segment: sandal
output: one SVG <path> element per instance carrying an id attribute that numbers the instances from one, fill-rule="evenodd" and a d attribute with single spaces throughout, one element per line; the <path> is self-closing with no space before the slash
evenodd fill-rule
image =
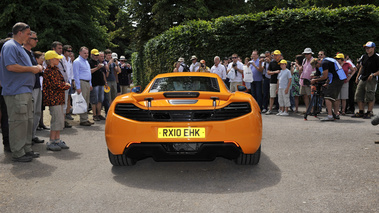
<path id="1" fill-rule="evenodd" d="M 355 118 L 363 118 L 364 116 L 364 114 L 362 113 L 356 112 L 358 113 L 356 113 L 352 116 L 350 117 Z"/>

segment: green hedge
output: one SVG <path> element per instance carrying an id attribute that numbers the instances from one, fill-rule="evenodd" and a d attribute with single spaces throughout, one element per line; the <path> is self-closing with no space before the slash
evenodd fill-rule
<path id="1" fill-rule="evenodd" d="M 213 58 L 217 55 L 221 57 L 229 56 L 233 53 L 237 53 L 242 57 L 250 56 L 252 50 L 256 49 L 261 52 L 268 50 L 272 51 L 276 49 L 280 49 L 285 59 L 292 60 L 307 47 L 311 47 L 316 54 L 320 50 L 325 50 L 328 56 L 333 56 L 337 52 L 348 54 L 354 59 L 365 53 L 362 45 L 369 41 L 373 41 L 379 44 L 379 34 L 375 32 L 379 27 L 379 8 L 372 5 L 344 7 L 334 9 L 320 8 L 275 10 L 253 14 L 221 17 L 212 21 L 194 20 L 168 30 L 147 42 L 142 53 L 143 57 L 138 57 L 138 71 L 143 73 L 137 83 L 144 86 L 155 76 L 160 73 L 172 72 L 174 62 L 180 57 L 184 57 L 188 65 L 191 55 L 195 55 L 200 59 L 205 59 L 209 67 L 213 65 Z"/>

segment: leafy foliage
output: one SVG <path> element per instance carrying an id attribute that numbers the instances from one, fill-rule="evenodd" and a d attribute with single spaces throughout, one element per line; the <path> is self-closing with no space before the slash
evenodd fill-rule
<path id="1" fill-rule="evenodd" d="M 370 4 L 364 6 L 343 7 L 334 9 L 322 8 L 273 10 L 254 14 L 221 17 L 211 21 L 189 21 L 182 25 L 170 29 L 150 40 L 146 44 L 138 59 L 144 61 L 138 63 L 138 71 L 143 71 L 142 78 L 138 79 L 138 83 L 144 86 L 157 74 L 171 72 L 173 63 L 180 57 L 184 57 L 188 65 L 191 54 L 206 60 L 208 66 L 212 66 L 214 56 L 224 57 L 236 53 L 243 57 L 250 56 L 252 50 L 256 49 L 261 52 L 268 50 L 280 49 L 286 59 L 292 60 L 296 55 L 301 53 L 306 47 L 311 47 L 314 51 L 323 50 L 332 57 L 337 51 L 348 54 L 354 59 L 364 53 L 362 45 L 368 41 L 379 41 L 379 35 L 375 32 L 379 25 L 379 8 Z"/>

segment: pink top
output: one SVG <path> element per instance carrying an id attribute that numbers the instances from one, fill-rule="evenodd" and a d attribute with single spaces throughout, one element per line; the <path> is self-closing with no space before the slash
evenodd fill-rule
<path id="1" fill-rule="evenodd" d="M 302 73 L 300 77 L 300 85 L 303 86 L 304 86 L 303 83 L 303 79 L 307 79 L 309 80 L 311 79 L 311 75 L 314 70 L 315 72 L 315 68 L 312 68 L 311 63 L 310 65 L 311 60 L 312 62 L 313 56 L 309 61 L 305 59 L 304 58 L 303 66 L 302 64 L 303 69 Z"/>
<path id="2" fill-rule="evenodd" d="M 343 66 L 342 64 L 342 69 L 343 69 L 347 77 L 349 76 L 349 68 L 353 66 L 349 63 L 348 62 L 344 62 Z M 347 83 L 347 79 L 343 81 L 345 82 L 343 83 Z"/>

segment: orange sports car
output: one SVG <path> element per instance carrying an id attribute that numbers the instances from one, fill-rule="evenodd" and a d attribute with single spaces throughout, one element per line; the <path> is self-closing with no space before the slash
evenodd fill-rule
<path id="1" fill-rule="evenodd" d="M 105 133 L 108 150 L 109 160 L 114 166 L 128 166 L 133 165 L 139 160 L 151 157 L 156 161 L 210 161 L 218 157 L 222 157 L 233 160 L 238 164 L 249 165 L 254 165 L 259 162 L 261 151 L 262 127 L 262 120 L 259 107 L 251 95 L 243 92 L 231 93 L 218 75 L 210 73 L 185 72 L 183 73 L 170 73 L 157 75 L 141 93 L 133 92 L 117 97 L 113 102 L 108 112 L 105 129 Z M 245 90 L 245 86 L 239 86 L 239 90 Z"/>

